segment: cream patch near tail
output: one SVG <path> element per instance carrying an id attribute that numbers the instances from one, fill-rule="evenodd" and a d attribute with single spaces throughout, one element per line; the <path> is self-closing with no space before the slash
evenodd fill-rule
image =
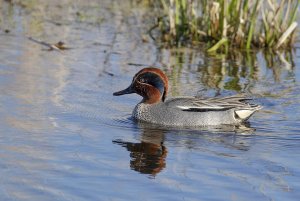
<path id="1" fill-rule="evenodd" d="M 257 110 L 242 109 L 241 110 L 237 110 L 235 111 L 236 117 L 237 118 L 244 120 L 246 120 L 251 117 L 251 115 Z"/>

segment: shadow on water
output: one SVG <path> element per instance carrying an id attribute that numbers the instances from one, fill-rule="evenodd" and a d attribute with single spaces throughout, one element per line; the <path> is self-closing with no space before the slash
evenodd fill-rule
<path id="1" fill-rule="evenodd" d="M 164 144 L 164 130 L 157 130 L 141 129 L 140 142 L 130 142 L 124 141 L 120 139 L 116 140 L 112 140 L 114 144 L 118 144 L 127 149 L 130 154 L 130 169 L 134 170 L 143 174 L 148 174 L 154 177 L 166 167 L 167 148 Z"/>
<path id="2" fill-rule="evenodd" d="M 199 127 L 195 128 L 171 127 L 150 124 L 145 122 L 136 121 L 132 123 L 137 123 L 137 127 L 133 126 L 132 128 L 138 133 L 136 137 L 138 142 L 127 141 L 122 139 L 116 139 L 112 141 L 113 144 L 117 144 L 125 148 L 130 154 L 130 168 L 142 174 L 146 174 L 151 175 L 152 178 L 162 171 L 167 165 L 166 157 L 167 159 L 168 149 L 166 143 L 172 146 L 182 146 L 181 142 L 186 143 L 183 146 L 189 149 L 198 149 L 204 141 L 207 143 L 217 143 L 241 151 L 248 151 L 251 147 L 244 142 L 241 137 L 238 141 L 236 137 L 237 136 L 246 138 L 254 133 L 255 129 L 251 127 L 249 122 L 245 122 L 244 124 L 237 126 L 225 125 L 217 127 Z M 222 155 L 226 156 L 226 154 L 218 153 L 214 153 L 217 155 Z M 128 128 L 128 122 L 123 122 Z"/>

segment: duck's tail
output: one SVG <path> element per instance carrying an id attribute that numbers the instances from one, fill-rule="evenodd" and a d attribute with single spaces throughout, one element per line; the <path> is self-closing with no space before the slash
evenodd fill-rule
<path id="1" fill-rule="evenodd" d="M 238 108 L 234 111 L 235 113 L 235 118 L 241 120 L 241 121 L 245 121 L 249 119 L 255 112 L 263 108 L 262 106 L 254 104 L 249 104 L 249 107 L 245 108 Z"/>

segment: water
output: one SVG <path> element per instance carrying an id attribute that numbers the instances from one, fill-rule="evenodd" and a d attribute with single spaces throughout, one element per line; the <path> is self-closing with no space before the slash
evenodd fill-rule
<path id="1" fill-rule="evenodd" d="M 208 56 L 200 49 L 194 48 L 168 49 L 160 48 L 144 33 L 152 22 L 149 17 L 151 10 L 146 4 L 133 1 L 65 1 L 16 1 L 12 4 L 0 0 L 1 15 L 0 33 L 0 101 L 0 196 L 1 200 L 67 200 L 268 200 L 298 200 L 300 196 L 299 127 L 300 113 L 299 107 L 300 99 L 299 72 L 300 58 L 299 42 L 293 52 L 265 57 L 263 51 L 256 54 L 237 53 L 229 56 Z M 136 94 L 113 98 L 112 93 L 128 86 L 134 74 L 143 67 L 154 65 L 164 70 L 170 79 L 170 88 L 169 96 L 182 95 L 203 95 L 207 96 L 226 95 L 244 92 L 256 97 L 256 102 L 264 106 L 263 110 L 255 114 L 250 121 L 250 128 L 245 130 L 231 127 L 224 129 L 168 128 L 138 123 L 130 118 L 131 111 L 140 99 Z M 52 43 L 63 41 L 72 49 L 64 51 L 48 51 L 46 47 L 31 41 L 26 37 L 31 37 Z"/>

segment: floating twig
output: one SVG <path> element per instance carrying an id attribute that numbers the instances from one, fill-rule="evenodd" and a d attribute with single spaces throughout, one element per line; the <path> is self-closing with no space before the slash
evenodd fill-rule
<path id="1" fill-rule="evenodd" d="M 63 50 L 71 49 L 72 48 L 66 47 L 64 42 L 60 41 L 54 44 L 52 44 L 42 41 L 35 39 L 31 37 L 28 37 L 28 39 L 38 44 L 48 47 L 50 49 L 48 49 L 49 51 L 56 50 L 60 51 Z"/>
<path id="2" fill-rule="evenodd" d="M 150 66 L 145 64 L 132 63 L 127 63 L 128 65 L 133 66 Z"/>
<path id="3" fill-rule="evenodd" d="M 208 53 L 214 52 L 222 46 L 222 45 L 227 43 L 228 41 L 228 39 L 227 38 L 223 38 L 219 41 L 212 47 L 207 50 Z"/>

